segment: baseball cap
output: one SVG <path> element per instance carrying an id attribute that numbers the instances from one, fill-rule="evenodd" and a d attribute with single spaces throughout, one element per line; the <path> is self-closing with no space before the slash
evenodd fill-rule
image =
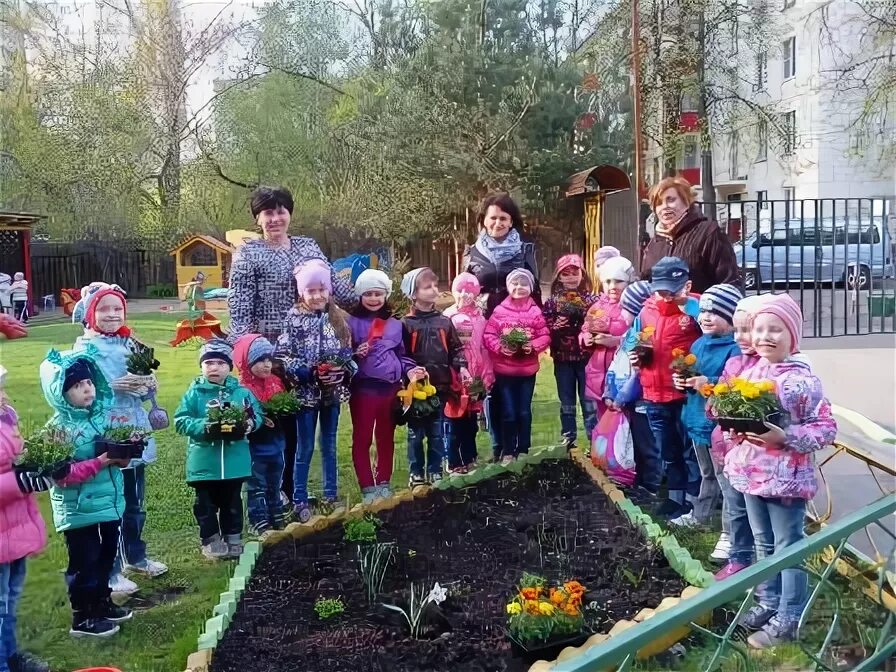
<path id="1" fill-rule="evenodd" d="M 674 293 L 681 291 L 689 280 L 689 267 L 685 261 L 677 257 L 664 257 L 657 262 L 653 267 L 651 271 L 651 283 L 650 288 L 652 292 L 662 291 L 666 291 Z"/>

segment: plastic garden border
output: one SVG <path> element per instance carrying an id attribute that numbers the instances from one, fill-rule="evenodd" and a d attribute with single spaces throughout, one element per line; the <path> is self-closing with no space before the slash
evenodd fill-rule
<path id="1" fill-rule="evenodd" d="M 292 523 L 266 537 L 264 541 L 247 543 L 226 590 L 222 593 L 198 640 L 198 650 L 188 657 L 186 672 L 207 672 L 215 649 L 230 623 L 262 548 L 291 539 L 298 540 L 344 521 L 361 518 L 366 512 L 375 513 L 394 508 L 401 503 L 429 495 L 432 490 L 444 490 L 469 486 L 505 473 L 520 474 L 527 465 L 539 464 L 545 460 L 572 459 L 588 474 L 632 524 L 649 540 L 662 549 L 672 568 L 689 584 L 678 597 L 666 597 L 655 609 L 643 608 L 632 621 L 622 620 L 613 625 L 609 633 L 592 635 L 581 647 L 568 647 L 559 654 L 557 661 L 568 659 L 630 627 L 698 593 L 715 579 L 668 532 L 664 532 L 650 517 L 626 497 L 604 474 L 576 449 L 569 451 L 562 445 L 545 447 L 522 456 L 508 466 L 493 463 L 482 466 L 470 474 L 450 476 L 433 486 L 423 485 L 398 491 L 391 497 L 378 500 L 368 505 L 358 504 L 350 509 L 325 516 L 314 515 L 306 523 Z M 690 627 L 683 627 L 639 651 L 639 657 L 656 655 L 689 634 Z M 530 672 L 548 669 L 555 661 L 538 661 L 530 667 Z"/>

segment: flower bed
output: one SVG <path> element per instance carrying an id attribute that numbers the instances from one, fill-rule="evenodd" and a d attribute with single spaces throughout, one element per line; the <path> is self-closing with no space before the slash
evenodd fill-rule
<path id="1" fill-rule="evenodd" d="M 219 672 L 248 669 L 258 672 L 290 669 L 340 671 L 381 670 L 527 670 L 530 664 L 508 637 L 508 604 L 515 599 L 525 572 L 543 576 L 548 586 L 563 586 L 572 580 L 585 589 L 581 598 L 584 635 L 609 631 L 619 619 L 631 619 L 645 608 L 656 607 L 664 598 L 679 595 L 685 583 L 669 565 L 662 550 L 653 550 L 604 493 L 572 460 L 551 461 L 528 467 L 519 475 L 505 473 L 462 489 L 444 488 L 380 511 L 375 541 L 348 541 L 340 524 L 268 547 L 259 558 L 227 630 L 216 649 L 210 669 Z M 372 601 L 361 577 L 359 556 L 372 560 L 364 544 L 379 543 L 385 569 L 381 587 Z M 345 610 L 322 619 L 314 605 L 340 598 Z M 412 588 L 416 605 L 426 602 L 412 637 Z"/>

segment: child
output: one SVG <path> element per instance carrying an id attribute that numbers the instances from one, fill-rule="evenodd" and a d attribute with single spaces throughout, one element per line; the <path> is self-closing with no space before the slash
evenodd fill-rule
<path id="1" fill-rule="evenodd" d="M 767 299 L 754 313 L 752 331 L 753 346 L 760 359 L 740 375 L 752 381 L 771 380 L 774 384 L 780 407 L 789 417 L 789 423 L 785 428 L 766 423 L 768 431 L 758 435 L 747 434 L 730 437 L 726 440 L 725 473 L 733 488 L 744 494 L 748 516 L 756 544 L 757 560 L 798 542 L 803 538 L 806 503 L 817 492 L 814 453 L 835 440 L 837 426 L 819 380 L 804 361 L 792 357 L 799 349 L 803 318 L 799 307 L 788 294 L 779 294 Z M 808 582 L 806 573 L 800 568 L 785 569 L 779 575 L 765 583 L 765 594 L 740 622 L 749 629 L 763 628 L 747 639 L 749 646 L 762 649 L 795 639 L 797 625 L 808 600 Z"/>
<path id="2" fill-rule="evenodd" d="M 596 289 L 599 293 L 602 289 L 600 286 L 600 268 L 605 262 L 612 258 L 621 256 L 620 250 L 613 246 L 603 246 L 598 248 L 594 254 L 594 269 L 595 275 L 598 281 Z"/>
<path id="3" fill-rule="evenodd" d="M 502 465 L 510 464 L 520 453 L 528 453 L 531 442 L 532 411 L 531 406 L 539 363 L 538 356 L 550 345 L 550 335 L 543 315 L 531 296 L 535 281 L 533 275 L 525 269 L 517 269 L 508 274 L 506 283 L 509 295 L 495 309 L 487 323 L 484 336 L 485 345 L 492 355 L 496 380 L 501 392 L 501 412 L 503 423 L 502 437 L 503 445 Z M 513 331 L 522 331 L 527 336 L 527 342 L 519 347 L 509 346 L 505 340 Z"/>
<path id="4" fill-rule="evenodd" d="M 338 487 L 336 437 L 341 403 L 349 399 L 349 381 L 358 367 L 352 359 L 351 336 L 346 314 L 332 302 L 332 274 L 329 265 L 320 259 L 312 259 L 296 267 L 294 273 L 299 301 L 287 314 L 283 334 L 279 337 L 276 349 L 290 383 L 296 390 L 303 406 L 297 415 L 297 443 L 293 474 L 294 489 L 292 495 L 294 512 L 299 521 L 306 522 L 312 515 L 308 491 L 308 478 L 317 430 L 320 422 L 320 447 L 323 475 L 323 500 L 319 508 L 322 513 L 332 512 L 338 505 Z"/>
<path id="5" fill-rule="evenodd" d="M 597 298 L 592 292 L 592 284 L 579 255 L 570 254 L 562 257 L 557 262 L 551 289 L 551 296 L 545 303 L 543 312 L 551 337 L 550 351 L 554 364 L 554 373 L 560 406 L 562 442 L 566 447 L 574 447 L 577 438 L 576 405 L 577 392 L 587 436 L 591 437 L 596 421 L 596 402 L 586 395 L 586 363 L 590 354 L 580 345 L 579 334 L 584 322 L 585 314 Z"/>
<path id="6" fill-rule="evenodd" d="M 456 303 L 444 311 L 444 315 L 451 319 L 463 347 L 470 375 L 481 380 L 484 387 L 487 392 L 493 388 L 494 374 L 490 356 L 483 344 L 483 338 L 486 322 L 477 301 L 481 289 L 478 279 L 471 273 L 463 272 L 456 277 L 452 284 L 452 292 Z M 481 410 L 481 404 L 474 404 L 475 408 L 471 408 L 460 418 L 448 418 L 446 422 L 448 465 L 450 473 L 465 473 L 475 468 L 477 458 L 476 437 L 478 430 L 478 414 Z"/>
<path id="7" fill-rule="evenodd" d="M 262 538 L 272 530 L 281 529 L 285 526 L 285 513 L 280 491 L 284 467 L 284 451 L 285 441 L 282 427 L 272 419 L 266 418 L 249 437 L 249 444 L 251 460 L 251 475 L 247 483 L 247 509 L 250 532 Z M 238 339 L 234 346 L 233 357 L 239 370 L 239 383 L 253 394 L 260 403 L 268 402 L 274 394 L 286 391 L 283 383 L 273 372 L 273 347 L 267 339 L 259 334 L 246 334 Z"/>
<path id="8" fill-rule="evenodd" d="M 699 495 L 700 473 L 694 452 L 686 446 L 681 414 L 686 394 L 674 385 L 670 367 L 673 349 L 681 349 L 687 352 L 700 333 L 695 319 L 699 312 L 697 300 L 689 295 L 690 285 L 688 265 L 678 257 L 665 257 L 654 266 L 651 285 L 652 297 L 648 299 L 633 326 L 635 333 L 645 334 L 644 329 L 652 330 L 650 341 L 653 354 L 649 361 L 640 360 L 635 351 L 630 352 L 631 363 L 638 368 L 644 398 L 647 402 L 647 414 L 654 437 L 664 463 L 669 498 L 657 509 L 657 515 L 675 519 L 692 509 L 692 501 Z"/>
<path id="9" fill-rule="evenodd" d="M 15 272 L 14 279 L 10 286 L 10 294 L 14 297 L 13 304 L 13 313 L 15 317 L 23 323 L 27 324 L 29 318 L 28 299 L 28 284 L 23 272 Z"/>
<path id="10" fill-rule="evenodd" d="M 596 301 L 588 311 L 581 329 L 580 342 L 592 351 L 585 368 L 586 386 L 586 394 L 596 406 L 596 423 L 606 410 L 603 400 L 603 388 L 606 374 L 628 325 L 621 315 L 620 299 L 625 289 L 635 276 L 634 269 L 630 261 L 620 256 L 612 256 L 600 265 L 599 276 L 602 290 Z"/>
<path id="11" fill-rule="evenodd" d="M 604 403 L 608 411 L 617 412 L 624 411 L 629 422 L 632 437 L 636 470 L 635 484 L 649 500 L 657 496 L 662 480 L 663 472 L 661 459 L 646 414 L 646 404 L 643 397 L 637 370 L 632 367 L 626 349 L 627 343 L 635 338 L 630 329 L 619 347 L 607 373 L 604 388 Z M 631 328 L 651 294 L 649 281 L 636 281 L 626 287 L 619 301 L 622 319 Z"/>
<path id="12" fill-rule="evenodd" d="M 175 414 L 175 428 L 178 433 L 188 437 L 186 468 L 186 481 L 195 491 L 193 511 L 198 524 L 202 555 L 211 560 L 240 557 L 242 550 L 243 513 L 241 496 L 242 484 L 252 473 L 249 443 L 245 436 L 226 439 L 210 436 L 207 429 L 209 408 L 226 404 L 244 410 L 246 415 L 246 434 L 251 434 L 262 417 L 261 408 L 253 395 L 230 374 L 233 366 L 231 347 L 222 339 L 213 339 L 201 346 L 199 359 L 202 375 L 194 379 L 185 393 Z"/>
<path id="13" fill-rule="evenodd" d="M 685 380 L 678 374 L 673 374 L 676 386 L 687 390 L 687 398 L 683 412 L 682 420 L 697 458 L 701 477 L 700 489 L 692 511 L 669 522 L 676 525 L 690 526 L 708 523 L 715 509 L 721 488 L 716 477 L 716 469 L 710 452 L 711 436 L 715 423 L 706 415 L 706 398 L 701 391 L 704 385 L 717 383 L 728 360 L 740 357 L 740 350 L 733 337 L 733 319 L 738 301 L 743 298 L 739 288 L 729 284 L 718 284 L 707 289 L 700 297 L 699 325 L 703 335 L 694 342 L 690 351 L 696 358 L 695 368 L 700 373 Z"/>
<path id="14" fill-rule="evenodd" d="M 17 605 L 24 586 L 27 557 L 41 553 L 46 544 L 46 531 L 34 493 L 48 490 L 51 484 L 49 480 L 36 475 L 16 470 L 13 465 L 23 449 L 23 440 L 19 431 L 17 414 L 9 404 L 4 392 L 6 369 L 0 366 L 0 630 L 0 672 L 49 672 L 50 666 L 27 653 L 17 649 L 16 634 Z"/>
<path id="15" fill-rule="evenodd" d="M 70 634 L 75 637 L 110 637 L 119 631 L 117 623 L 131 619 L 132 611 L 112 604 L 109 578 L 118 548 L 121 517 L 125 507 L 121 467 L 127 467 L 128 460 L 110 460 L 105 454 L 95 457 L 95 439 L 107 428 L 107 411 L 113 400 L 112 390 L 89 353 L 61 353 L 52 349 L 40 366 L 41 384 L 44 396 L 55 412 L 47 425 L 60 428 L 74 444 L 74 459 L 67 476 L 56 481 L 49 490 L 55 529 L 64 534 L 68 555 L 66 579 L 73 614 Z"/>
<path id="16" fill-rule="evenodd" d="M 403 320 L 403 335 L 406 352 L 417 365 L 406 373 L 412 382 L 428 376 L 431 385 L 435 386 L 443 408 L 426 420 L 409 423 L 408 434 L 409 487 L 432 483 L 440 481 L 444 456 L 443 422 L 444 418 L 443 406 L 451 393 L 451 387 L 458 373 L 465 384 L 470 380 L 462 345 L 450 319 L 435 310 L 435 302 L 438 296 L 438 277 L 429 267 L 421 267 L 405 273 L 401 283 L 401 290 L 413 303 L 410 311 Z M 424 459 L 423 440 L 427 440 L 427 450 Z"/>
<path id="17" fill-rule="evenodd" d="M 143 405 L 150 397 L 156 386 L 155 375 L 149 377 L 150 385 L 127 371 L 127 359 L 132 354 L 133 340 L 127 325 L 127 302 L 125 293 L 119 286 L 96 282 L 83 289 L 81 299 L 73 310 L 72 321 L 83 323 L 84 333 L 75 340 L 74 352 L 84 351 L 90 345 L 99 353 L 94 359 L 112 389 L 114 397 L 110 412 L 123 423 L 151 431 L 148 413 Z M 123 472 L 125 504 L 121 527 L 121 541 L 110 581 L 112 591 L 130 594 L 138 590 L 137 584 L 125 577 L 122 573 L 136 572 L 151 577 L 157 577 L 167 572 L 167 565 L 148 557 L 142 535 L 146 517 L 145 503 L 145 467 L 156 460 L 156 440 L 149 435 L 142 458 L 133 460 Z"/>
<path id="18" fill-rule="evenodd" d="M 348 319 L 352 344 L 358 363 L 358 371 L 353 379 L 349 405 L 352 419 L 352 457 L 364 504 L 392 495 L 390 484 L 393 468 L 395 423 L 394 403 L 403 378 L 416 364 L 405 355 L 402 323 L 394 318 L 387 303 L 392 291 L 392 283 L 388 275 L 381 270 L 365 269 L 355 281 L 355 292 L 360 302 Z M 370 449 L 374 435 L 376 439 L 376 470 L 371 468 Z"/>

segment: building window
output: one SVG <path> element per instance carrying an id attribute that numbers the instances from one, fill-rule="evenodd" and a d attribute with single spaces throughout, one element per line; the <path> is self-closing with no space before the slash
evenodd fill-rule
<path id="1" fill-rule="evenodd" d="M 784 155 L 790 155 L 795 152 L 797 139 L 796 124 L 796 114 L 794 110 L 783 114 L 781 118 L 783 128 L 782 130 L 784 134 L 783 151 Z"/>
<path id="2" fill-rule="evenodd" d="M 686 169 L 699 167 L 699 158 L 698 147 L 696 139 L 686 140 L 684 144 L 684 150 L 682 168 Z"/>
<path id="3" fill-rule="evenodd" d="M 785 203 L 785 216 L 789 219 L 794 213 L 795 189 L 794 187 L 784 187 L 783 191 Z"/>
<path id="4" fill-rule="evenodd" d="M 783 57 L 784 71 L 783 76 L 785 80 L 794 77 L 796 72 L 796 60 L 795 37 L 791 37 L 783 42 Z"/>
<path id="5" fill-rule="evenodd" d="M 758 150 L 757 157 L 757 161 L 764 161 L 767 159 L 768 143 L 768 127 L 766 119 L 761 119 L 758 124 L 757 133 Z"/>
<path id="6" fill-rule="evenodd" d="M 756 80 L 753 86 L 753 91 L 764 91 L 767 87 L 767 55 L 764 51 L 756 55 Z"/>
<path id="7" fill-rule="evenodd" d="M 768 210 L 769 206 L 768 199 L 768 195 L 767 191 L 757 191 L 757 205 L 760 210 Z"/>
<path id="8" fill-rule="evenodd" d="M 680 107 L 680 112 L 684 113 L 687 112 L 698 112 L 698 103 L 696 95 L 692 93 L 684 93 L 681 98 Z"/>
<path id="9" fill-rule="evenodd" d="M 739 135 L 736 130 L 730 133 L 729 140 L 729 176 L 733 179 L 738 176 L 738 155 Z"/>

